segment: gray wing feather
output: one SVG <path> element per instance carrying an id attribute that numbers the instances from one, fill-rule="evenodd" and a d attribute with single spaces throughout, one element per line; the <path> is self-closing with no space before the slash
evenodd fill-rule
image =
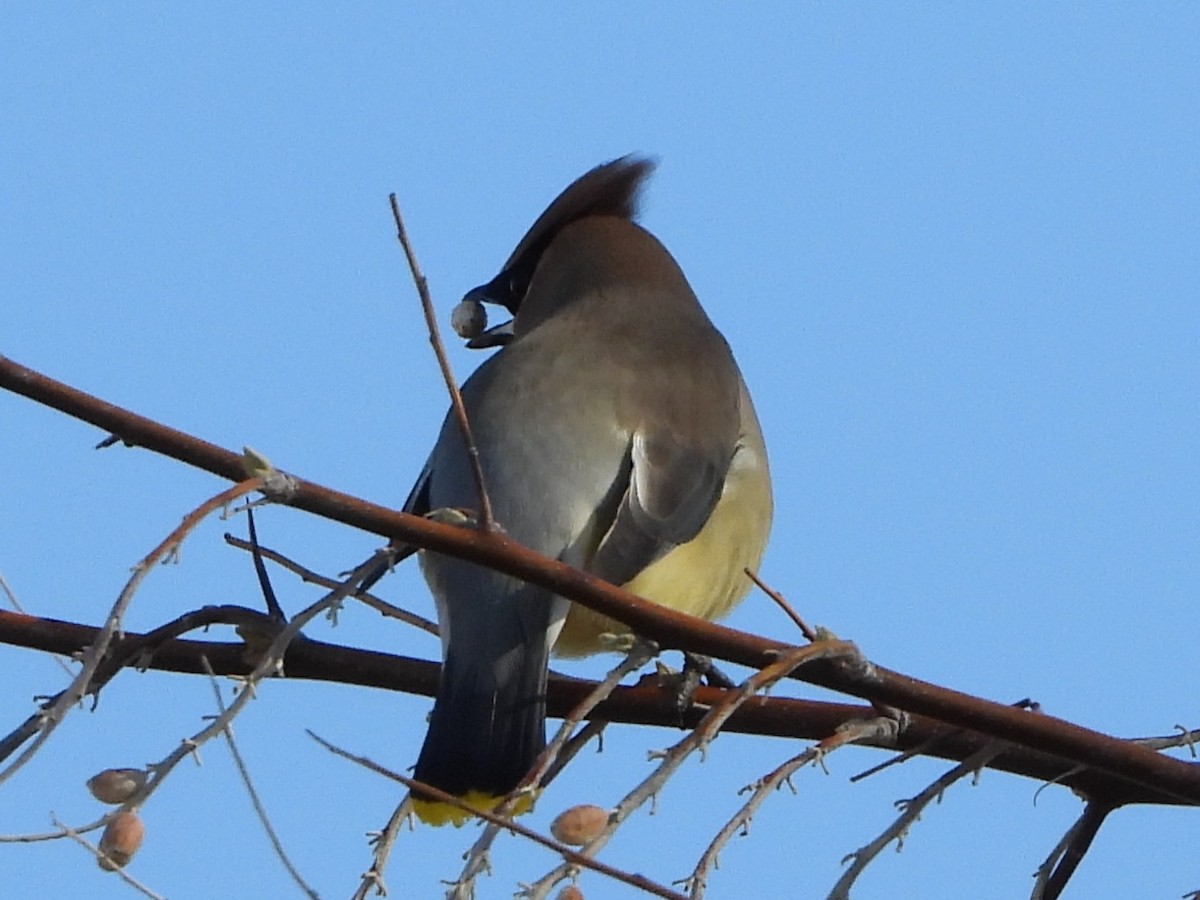
<path id="1" fill-rule="evenodd" d="M 720 498 L 730 459 L 685 446 L 664 438 L 636 434 L 631 446 L 628 484 L 609 529 L 599 544 L 589 569 L 598 576 L 616 584 L 624 584 L 675 547 L 692 539 L 701 530 Z"/>

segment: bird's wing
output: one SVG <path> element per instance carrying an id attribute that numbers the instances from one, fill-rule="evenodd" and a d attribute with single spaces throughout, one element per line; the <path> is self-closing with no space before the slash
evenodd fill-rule
<path id="1" fill-rule="evenodd" d="M 636 432 L 630 444 L 625 488 L 610 526 L 599 543 L 588 569 L 611 583 L 623 584 L 675 547 L 692 539 L 701 530 L 720 498 L 732 453 L 712 444 L 686 444 L 667 433 Z"/>

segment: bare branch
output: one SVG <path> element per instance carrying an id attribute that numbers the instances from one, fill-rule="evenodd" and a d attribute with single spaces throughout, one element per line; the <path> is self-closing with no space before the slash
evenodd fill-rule
<path id="1" fill-rule="evenodd" d="M 769 795 L 785 783 L 791 784 L 791 776 L 801 768 L 816 760 L 819 754 L 818 748 L 813 746 L 778 767 L 742 790 L 750 793 L 750 797 L 718 832 L 703 853 L 687 882 L 692 900 L 698 900 L 704 895 L 710 870 L 717 867 L 719 853 L 737 833 L 747 834 L 754 815 Z"/>
<path id="2" fill-rule="evenodd" d="M 173 636 L 214 624 L 268 624 L 266 615 L 240 606 L 200 608 L 146 634 L 128 633 L 115 641 L 104 669 L 129 665 L 169 672 L 203 674 L 203 658 L 221 675 L 246 676 L 251 670 L 245 644 L 181 639 Z M 433 696 L 439 679 L 437 663 L 305 638 L 288 646 L 284 663 L 290 679 L 311 679 Z M 750 698 L 735 712 L 722 730 L 751 734 L 819 740 L 844 722 L 872 715 L 871 707 L 799 699 L 775 695 Z M 1176 805 L 1187 802 L 1151 787 L 1140 788 L 1120 778 L 1032 749 L 1014 746 L 991 762 L 991 767 L 1043 782 L 1060 783 L 1087 797 L 1121 797 L 1125 803 L 1152 803 Z M 98 628 L 64 621 L 36 618 L 0 610 L 0 642 L 68 655 L 78 653 L 94 641 Z M 592 713 L 595 720 L 676 727 L 682 724 L 675 693 L 656 684 L 646 683 L 620 687 Z M 980 733 L 946 725 L 922 716 L 914 716 L 894 741 L 866 741 L 870 746 L 911 751 L 959 762 L 989 743 Z M 565 717 L 595 686 L 595 682 L 550 674 L 547 699 L 549 716 Z M 691 728 L 700 721 L 702 710 L 722 703 L 727 695 L 723 689 L 701 686 L 693 693 L 693 706 L 682 713 L 682 722 Z M 1168 739 L 1173 743 L 1186 743 L 1182 737 Z M 93 684 L 102 683 L 99 672 Z"/>
<path id="3" fill-rule="evenodd" d="M 702 855 L 691 875 L 687 880 L 692 900 L 701 900 L 706 889 L 709 871 L 717 866 L 718 855 L 736 833 L 747 834 L 753 817 L 766 798 L 786 782 L 791 786 L 791 776 L 800 768 L 811 762 L 824 766 L 823 760 L 830 752 L 852 743 L 860 743 L 871 739 L 894 738 L 899 727 L 899 721 L 886 717 L 877 717 L 873 719 L 854 720 L 838 727 L 834 734 L 794 757 L 743 790 L 751 794 L 749 799 L 719 831 Z"/>
<path id="4" fill-rule="evenodd" d="M 172 643 L 175 638 L 192 630 L 223 624 L 268 631 L 279 626 L 263 613 L 242 607 L 228 606 L 213 606 L 187 613 L 145 634 L 129 634 L 114 636 L 107 653 L 94 672 L 88 690 L 97 700 L 101 690 L 123 668 L 128 666 L 149 667 L 153 654 Z M 63 695 L 65 690 L 45 701 L 39 710 L 0 741 L 0 760 L 6 759 L 26 741 L 38 733 L 42 723 L 43 710 L 51 708 Z M 56 644 L 59 648 L 70 646 L 69 655 L 82 656 L 96 641 L 102 630 L 93 628 L 80 628 L 67 623 L 56 623 L 24 617 L 24 623 L 48 626 L 54 631 L 67 630 L 76 634 L 86 633 L 68 645 Z M 193 672 L 202 673 L 204 662 L 202 655 L 197 654 Z M 0 634 L 4 631 L 5 617 L 0 613 Z M 237 645 L 240 655 L 244 655 L 244 645 Z M 199 647 L 223 645 L 208 645 L 195 642 Z"/>
<path id="5" fill-rule="evenodd" d="M 372 864 L 368 870 L 363 873 L 360 884 L 351 900 L 364 900 L 371 891 L 379 895 L 387 895 L 387 890 L 383 875 L 400 828 L 411 817 L 413 810 L 413 800 L 411 794 L 406 794 L 403 800 L 396 808 L 382 831 L 373 835 L 374 850 Z"/>
<path id="6" fill-rule="evenodd" d="M 851 887 L 868 865 L 889 844 L 894 840 L 901 846 L 909 829 L 928 805 L 935 800 L 939 800 L 946 789 L 961 778 L 977 773 L 1006 748 L 1003 742 L 997 741 L 982 748 L 975 754 L 940 777 L 915 797 L 901 803 L 902 812 L 898 818 L 875 840 L 846 857 L 852 863 L 829 893 L 830 900 L 849 900 Z"/>
<path id="7" fill-rule="evenodd" d="M 255 688 L 263 679 L 282 673 L 284 656 L 287 648 L 300 634 L 302 628 L 331 605 L 343 599 L 373 567 L 377 560 L 373 557 L 353 571 L 341 585 L 299 613 L 285 626 L 278 629 L 278 633 L 261 654 L 257 663 L 245 678 L 237 698 L 203 729 L 185 740 L 163 760 L 149 767 L 151 774 L 147 781 L 122 804 L 121 810 L 133 810 L 141 807 L 183 760 L 194 755 L 200 747 L 227 729 L 235 718 L 256 695 Z"/>

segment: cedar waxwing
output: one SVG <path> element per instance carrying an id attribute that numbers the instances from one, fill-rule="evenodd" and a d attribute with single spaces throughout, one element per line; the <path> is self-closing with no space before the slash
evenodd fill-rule
<path id="1" fill-rule="evenodd" d="M 497 277 L 466 296 L 506 306 L 514 321 L 474 339 L 470 346 L 504 345 L 466 381 L 461 390 L 497 525 L 518 542 L 661 604 L 709 619 L 725 614 L 751 586 L 742 570 L 760 563 L 773 513 L 766 452 L 749 395 L 724 338 L 705 315 L 677 263 L 655 238 L 634 222 L 638 192 L 653 164 L 627 156 L 591 170 L 567 188 L 533 224 Z M 413 777 L 488 809 L 519 783 L 545 746 L 545 697 L 549 652 L 578 657 L 602 649 L 599 634 L 628 632 L 625 626 L 528 583 L 448 556 L 422 551 L 420 566 L 436 600 L 444 659 L 436 701 Z M 404 509 L 420 516 L 442 508 L 478 510 L 478 495 L 458 425 L 450 415 Z M 417 801 L 424 821 L 461 823 L 466 816 L 446 805 Z"/>

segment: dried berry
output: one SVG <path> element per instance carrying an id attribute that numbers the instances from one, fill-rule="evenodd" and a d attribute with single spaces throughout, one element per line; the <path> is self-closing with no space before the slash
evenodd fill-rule
<path id="1" fill-rule="evenodd" d="M 603 831 L 609 820 L 609 812 L 601 807 L 585 804 L 573 807 L 560 814 L 550 826 L 550 831 L 555 838 L 563 843 L 571 845 L 583 845 L 594 839 Z"/>
<path id="2" fill-rule="evenodd" d="M 117 813 L 107 824 L 100 841 L 99 848 L 106 855 L 98 860 L 101 868 L 111 871 L 128 863 L 141 845 L 144 835 L 144 824 L 134 812 L 123 811 Z"/>
<path id="3" fill-rule="evenodd" d="M 105 769 L 87 781 L 87 786 L 94 797 L 101 802 L 111 804 L 121 804 L 130 798 L 146 782 L 146 774 L 143 770 L 127 768 Z"/>

